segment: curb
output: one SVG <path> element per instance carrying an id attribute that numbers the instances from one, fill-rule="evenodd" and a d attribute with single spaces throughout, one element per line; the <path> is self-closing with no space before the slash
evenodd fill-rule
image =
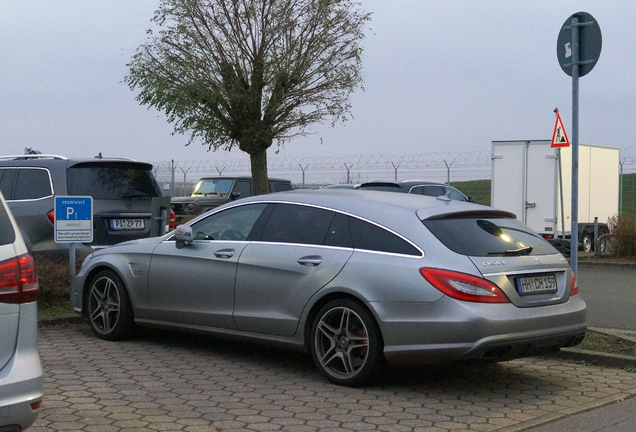
<path id="1" fill-rule="evenodd" d="M 52 326 L 56 325 L 73 324 L 77 324 L 85 322 L 85 318 L 77 313 L 72 315 L 68 315 L 52 317 L 42 318 L 38 318 L 38 325 L 50 325 Z"/>
<path id="2" fill-rule="evenodd" d="M 636 263 L 626 262 L 608 262 L 598 261 L 578 260 L 578 267 L 607 268 L 621 268 L 636 269 Z"/>
<path id="3" fill-rule="evenodd" d="M 546 357 L 557 358 L 568 360 L 579 361 L 612 368 L 636 368 L 636 356 L 631 356 L 598 352 L 585 350 L 574 348 L 563 348 L 557 353 L 551 354 Z"/>

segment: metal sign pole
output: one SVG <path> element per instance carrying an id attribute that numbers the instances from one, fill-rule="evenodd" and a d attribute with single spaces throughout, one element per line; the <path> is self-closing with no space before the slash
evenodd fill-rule
<path id="1" fill-rule="evenodd" d="M 571 267 L 575 276 L 578 276 L 578 189 L 579 167 L 579 25 L 579 17 L 575 15 L 572 18 L 572 118 L 572 179 L 571 230 L 570 256 L 571 260 Z"/>
<path id="2" fill-rule="evenodd" d="M 558 165 L 559 185 L 561 217 L 561 239 L 565 241 L 565 219 L 564 210 L 565 212 L 564 203 L 563 183 L 562 176 L 562 168 L 561 149 L 559 146 L 558 151 Z M 558 235 L 558 229 L 557 231 L 557 237 Z"/>

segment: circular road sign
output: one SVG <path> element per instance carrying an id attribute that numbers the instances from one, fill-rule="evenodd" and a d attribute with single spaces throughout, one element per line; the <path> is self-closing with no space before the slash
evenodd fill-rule
<path id="1" fill-rule="evenodd" d="M 600 28 L 597 22 L 593 16 L 585 12 L 578 12 L 569 17 L 564 23 L 558 36 L 557 45 L 557 58 L 562 69 L 567 75 L 572 76 L 572 20 L 575 16 L 579 18 L 579 64 L 579 77 L 584 76 L 592 70 L 598 61 L 602 46 L 602 37 Z"/>

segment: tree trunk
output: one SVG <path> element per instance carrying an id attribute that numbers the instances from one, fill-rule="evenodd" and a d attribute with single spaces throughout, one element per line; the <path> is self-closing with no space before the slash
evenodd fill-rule
<path id="1" fill-rule="evenodd" d="M 267 165 L 267 148 L 259 148 L 254 154 L 250 154 L 251 170 L 253 182 L 253 195 L 260 195 L 269 193 Z"/>

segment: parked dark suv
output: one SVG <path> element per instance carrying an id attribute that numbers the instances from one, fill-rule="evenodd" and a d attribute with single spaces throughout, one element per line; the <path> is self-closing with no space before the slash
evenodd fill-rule
<path id="1" fill-rule="evenodd" d="M 189 197 L 173 197 L 171 201 L 171 207 L 176 215 L 197 215 L 211 209 L 219 206 L 235 199 L 248 197 L 252 196 L 252 181 L 251 177 L 204 177 L 198 181 L 192 193 Z M 288 191 L 292 189 L 291 180 L 275 179 L 269 179 L 269 192 L 275 192 Z"/>
<path id="2" fill-rule="evenodd" d="M 93 200 L 93 240 L 89 247 L 112 245 L 120 242 L 149 236 L 151 225 L 151 199 L 163 195 L 152 173 L 152 165 L 128 159 L 105 158 L 83 159 L 69 159 L 59 155 L 39 155 L 0 156 L 0 187 L 27 243 L 33 252 L 67 249 L 69 245 L 54 243 L 54 196 L 91 196 Z"/>

